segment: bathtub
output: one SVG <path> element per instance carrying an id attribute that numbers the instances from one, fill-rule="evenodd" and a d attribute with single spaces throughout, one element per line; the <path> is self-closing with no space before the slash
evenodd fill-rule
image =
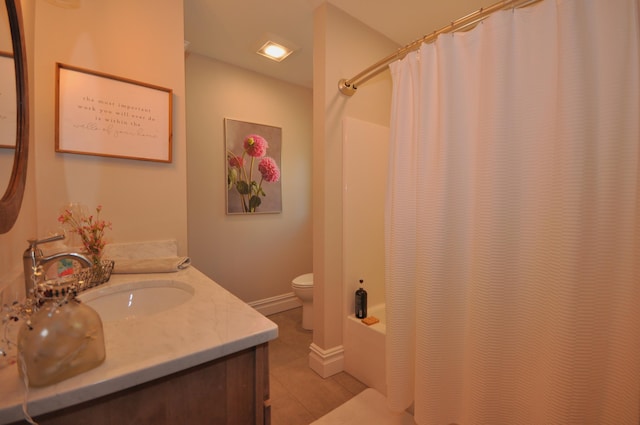
<path id="1" fill-rule="evenodd" d="M 380 304 L 368 308 L 368 316 L 378 318 L 380 322 L 369 326 L 363 323 L 352 314 L 348 316 L 345 324 L 343 345 L 344 349 L 344 365 L 345 371 L 366 385 L 386 395 L 386 321 L 386 315 L 385 304 Z"/>

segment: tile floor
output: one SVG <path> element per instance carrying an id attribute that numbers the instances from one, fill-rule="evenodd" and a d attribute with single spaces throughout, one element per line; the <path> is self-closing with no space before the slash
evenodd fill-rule
<path id="1" fill-rule="evenodd" d="M 302 312 L 301 307 L 269 316 L 279 327 L 279 337 L 269 344 L 270 371 L 271 411 L 271 425 L 308 425 L 348 401 L 368 387 L 345 372 L 340 373 L 324 379 L 308 367 L 309 347 L 312 341 L 312 332 L 302 329 L 301 324 Z"/>

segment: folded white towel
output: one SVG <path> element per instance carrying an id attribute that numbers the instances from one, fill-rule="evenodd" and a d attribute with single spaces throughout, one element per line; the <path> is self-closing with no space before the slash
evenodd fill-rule
<path id="1" fill-rule="evenodd" d="M 189 267 L 191 261 L 189 257 L 166 257 L 164 258 L 152 258 L 130 259 L 119 259 L 115 260 L 115 264 L 113 269 L 113 273 L 125 274 L 146 273 L 160 273 L 175 272 Z"/>

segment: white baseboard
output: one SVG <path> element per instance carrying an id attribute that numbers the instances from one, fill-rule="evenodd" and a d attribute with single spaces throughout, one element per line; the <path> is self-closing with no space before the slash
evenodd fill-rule
<path id="1" fill-rule="evenodd" d="M 313 343 L 310 345 L 309 362 L 309 367 L 323 378 L 331 376 L 343 371 L 344 369 L 344 347 L 341 345 L 325 350 Z"/>
<path id="2" fill-rule="evenodd" d="M 291 292 L 260 300 L 253 301 L 248 304 L 262 314 L 266 316 L 299 307 L 302 305 L 300 301 L 293 292 Z"/>

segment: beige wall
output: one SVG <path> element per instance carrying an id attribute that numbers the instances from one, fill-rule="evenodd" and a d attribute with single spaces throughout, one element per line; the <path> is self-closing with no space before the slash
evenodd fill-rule
<path id="1" fill-rule="evenodd" d="M 188 192 L 189 252 L 195 266 L 217 282 L 245 301 L 252 302 L 291 293 L 291 281 L 295 276 L 312 271 L 311 210 L 311 198 L 312 91 L 308 89 L 276 80 L 198 55 L 189 54 L 186 63 L 188 130 Z M 282 131 L 281 177 L 282 187 L 282 214 L 227 215 L 225 204 L 226 182 L 223 118 L 281 127 Z"/>
<path id="2" fill-rule="evenodd" d="M 321 6 L 316 21 L 316 127 L 313 134 L 315 182 L 311 188 L 312 91 L 195 56 L 187 58 L 190 90 L 189 143 L 193 145 L 187 184 L 182 5 L 171 1 L 137 1 L 83 2 L 80 10 L 59 9 L 46 2 L 24 0 L 32 32 L 27 41 L 31 43 L 32 107 L 32 152 L 27 193 L 19 221 L 11 232 L 0 236 L 0 280 L 4 285 L 21 272 L 21 257 L 27 237 L 42 237 L 57 229 L 56 219 L 60 206 L 70 201 L 104 205 L 104 217 L 114 222 L 111 238 L 114 242 L 176 238 L 183 254 L 189 252 L 197 266 L 244 299 L 252 301 L 289 292 L 291 277 L 315 269 L 318 313 L 315 340 L 322 348 L 341 344 L 342 311 L 351 306 L 342 286 L 342 117 L 349 116 L 387 126 L 390 83 L 387 73 L 373 79 L 354 98 L 346 98 L 335 89 L 339 78 L 351 76 L 398 46 L 332 6 Z M 54 153 L 55 62 L 58 61 L 174 89 L 174 162 L 170 164 Z M 283 127 L 283 213 L 248 217 L 224 215 L 224 185 L 215 182 L 224 178 L 222 144 L 224 116 Z M 313 212 L 316 218 L 312 237 L 310 212 L 313 192 L 315 197 Z M 187 192 L 189 196 L 189 247 L 187 247 Z"/>
<path id="3" fill-rule="evenodd" d="M 121 242 L 177 238 L 181 253 L 192 255 L 197 266 L 248 302 L 291 292 L 290 283 L 293 276 L 311 271 L 311 90 L 284 83 L 221 64 L 208 63 L 203 70 L 210 82 L 203 86 L 212 89 L 202 106 L 195 106 L 190 119 L 197 129 L 200 118 L 212 126 L 192 136 L 194 161 L 190 191 L 193 215 L 189 218 L 193 244 L 187 248 L 187 176 L 182 2 L 146 0 L 132 3 L 124 0 L 105 2 L 83 2 L 80 9 L 60 9 L 48 3 L 25 0 L 32 32 L 27 39 L 33 46 L 29 65 L 31 73 L 32 144 L 27 193 L 18 222 L 12 231 L 0 237 L 0 288 L 21 279 L 22 268 L 21 257 L 28 238 L 45 236 L 58 230 L 57 216 L 61 207 L 68 202 L 81 202 L 91 206 L 103 204 L 103 217 L 113 222 L 111 242 Z M 55 62 L 72 65 L 174 89 L 173 164 L 55 153 Z M 211 158 L 199 156 L 214 147 L 222 149 L 222 121 L 226 117 L 283 127 L 283 213 L 256 217 L 225 217 L 223 186 L 214 183 L 224 178 L 222 152 L 214 152 Z"/>
<path id="4" fill-rule="evenodd" d="M 184 97 L 183 1 L 163 0 L 120 0 L 82 2 L 80 9 L 62 9 L 43 1 L 23 0 L 28 29 L 27 42 L 32 48 L 28 66 L 31 74 L 31 156 L 25 201 L 17 225 L 8 233 L 0 236 L 0 282 L 10 283 L 14 274 L 22 271 L 21 258 L 28 237 L 45 237 L 58 229 L 57 217 L 62 206 L 72 200 L 92 206 L 103 204 L 103 217 L 113 222 L 110 241 L 121 242 L 166 239 L 177 239 L 181 253 L 187 253 L 185 112 Z M 173 162 L 169 164 L 81 155 L 55 153 L 55 62 L 72 65 L 173 89 Z"/>
<path id="5" fill-rule="evenodd" d="M 343 258 L 343 164 L 342 121 L 344 117 L 351 117 L 388 127 L 391 83 L 388 70 L 367 82 L 356 95 L 350 98 L 340 94 L 337 88 L 339 79 L 351 77 L 396 49 L 397 45 L 338 9 L 325 3 L 316 10 L 314 24 L 314 90 L 313 191 L 314 197 L 313 260 L 315 284 L 314 293 L 314 344 L 319 351 L 324 351 L 326 357 L 322 359 L 312 356 L 312 368 L 325 377 L 341 368 L 337 359 L 333 365 L 332 353 L 342 345 L 342 325 L 352 299 L 345 291 Z"/>
<path id="6" fill-rule="evenodd" d="M 343 237 L 343 276 L 346 311 L 344 316 L 355 313 L 355 292 L 358 288 L 360 279 L 364 280 L 363 287 L 367 291 L 369 308 L 385 302 L 385 267 L 384 220 L 388 162 L 389 131 L 388 127 L 352 118 L 348 118 L 343 121 L 343 158 L 347 166 L 344 171 L 343 222 L 344 226 Z"/>
<path id="7" fill-rule="evenodd" d="M 185 136 L 183 14 L 182 1 L 158 0 L 111 0 L 107 2 L 95 1 L 82 2 L 80 9 L 63 9 L 42 1 L 36 2 L 36 60 L 34 66 L 36 78 L 36 116 L 34 128 L 36 139 L 37 236 L 41 237 L 56 229 L 58 212 L 63 205 L 71 201 L 85 203 L 90 207 L 103 204 L 103 218 L 113 221 L 112 242 L 140 241 L 173 238 L 178 240 L 179 250 L 186 254 L 186 140 Z M 55 130 L 55 62 L 67 64 L 173 89 L 173 162 L 169 164 L 81 155 L 55 153 L 54 148 Z"/>
<path id="8" fill-rule="evenodd" d="M 24 292 L 22 264 L 22 254 L 27 246 L 26 240 L 31 237 L 33 230 L 36 226 L 36 214 L 35 173 L 34 168 L 35 158 L 33 145 L 35 138 L 32 131 L 30 137 L 30 144 L 31 150 L 29 158 L 28 171 L 26 190 L 18 220 L 8 233 L 0 235 L 0 289 L 3 293 L 5 302 L 21 297 Z M 34 85 L 32 66 L 34 55 L 34 46 L 35 0 L 21 0 L 27 56 L 27 63 L 29 74 L 29 89 L 31 121 L 33 121 Z"/>

